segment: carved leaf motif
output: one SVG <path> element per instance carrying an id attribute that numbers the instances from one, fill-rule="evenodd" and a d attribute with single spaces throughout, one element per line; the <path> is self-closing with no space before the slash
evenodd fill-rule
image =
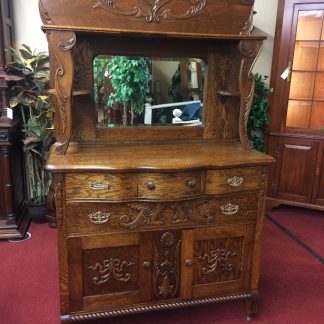
<path id="1" fill-rule="evenodd" d="M 179 272 L 180 264 L 179 266 L 180 254 L 180 240 L 177 240 L 171 232 L 166 232 L 161 236 L 159 249 L 156 244 L 154 244 L 155 248 L 154 263 L 153 285 L 154 291 L 156 297 L 161 297 L 165 298 L 170 297 L 174 297 L 178 293 L 179 281 Z"/>
<path id="2" fill-rule="evenodd" d="M 153 223 L 164 224 L 174 224 L 191 222 L 204 223 L 210 223 L 215 217 L 214 211 L 207 209 L 200 210 L 199 208 L 210 200 L 207 198 L 200 198 L 202 199 L 171 203 L 158 203 L 154 204 L 150 203 L 137 203 L 127 204 L 127 206 L 134 210 L 138 211 L 138 215 L 133 219 L 128 215 L 123 215 L 120 219 L 120 226 L 127 228 L 136 228 Z M 169 215 L 171 210 L 171 216 Z"/>
<path id="3" fill-rule="evenodd" d="M 144 11 L 140 8 L 136 6 L 128 11 L 122 10 L 115 4 L 116 0 L 97 0 L 93 6 L 94 9 L 99 8 L 106 10 L 110 12 L 118 15 L 129 16 L 136 18 L 144 18 L 146 22 L 153 22 L 158 23 L 162 19 L 166 20 L 173 19 L 185 19 L 192 18 L 198 15 L 203 14 L 207 14 L 204 9 L 208 0 L 192 0 L 189 8 L 182 14 L 176 14 L 172 12 L 172 9 L 164 7 L 173 0 L 147 0 L 143 1 L 145 4 L 146 10 Z"/>

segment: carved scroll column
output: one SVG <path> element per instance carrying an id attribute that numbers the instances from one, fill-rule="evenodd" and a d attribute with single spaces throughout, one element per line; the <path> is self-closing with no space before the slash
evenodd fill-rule
<path id="1" fill-rule="evenodd" d="M 262 44 L 262 40 L 242 40 L 239 44 L 239 52 L 242 58 L 239 76 L 240 105 L 240 112 L 239 131 L 240 139 L 243 145 L 247 149 L 251 149 L 253 144 L 248 140 L 247 125 L 249 116 L 252 104 L 254 94 L 255 82 L 252 72 L 252 69 L 259 54 Z"/>
<path id="2" fill-rule="evenodd" d="M 71 139 L 73 126 L 72 123 L 72 107 L 73 63 L 73 58 L 72 51 L 76 41 L 76 37 L 75 33 L 66 31 L 48 31 L 47 36 L 51 60 L 50 64 L 51 76 L 51 85 L 53 88 L 52 93 L 56 102 L 56 107 L 58 108 L 55 112 L 55 134 L 57 142 L 56 144 L 56 153 L 60 155 L 65 154 Z"/>

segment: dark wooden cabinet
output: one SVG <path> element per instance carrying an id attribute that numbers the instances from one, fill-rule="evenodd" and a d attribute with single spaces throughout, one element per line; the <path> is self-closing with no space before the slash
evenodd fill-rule
<path id="1" fill-rule="evenodd" d="M 318 151 L 317 156 L 315 171 L 315 176 L 313 188 L 312 202 L 317 205 L 319 205 L 324 206 L 324 143 L 319 143 L 319 147 Z"/>
<path id="2" fill-rule="evenodd" d="M 26 207 L 24 203 L 24 187 L 23 164 L 21 146 L 21 133 L 19 123 L 10 121 L 6 118 L 0 118 L 0 203 L 0 239 L 19 238 L 24 236 L 29 224 Z"/>
<path id="3" fill-rule="evenodd" d="M 321 200 L 321 185 L 323 181 L 322 147 L 324 142 L 324 108 L 323 104 L 324 94 L 322 90 L 324 86 L 323 78 L 324 64 L 324 31 L 323 27 L 324 13 L 324 6 L 322 2 L 305 0 L 298 1 L 290 0 L 279 1 L 276 35 L 271 82 L 274 91 L 271 96 L 270 113 L 271 123 L 267 131 L 268 153 L 276 158 L 277 162 L 271 168 L 267 204 L 268 208 L 283 204 L 300 206 L 324 210 Z"/>
<path id="4" fill-rule="evenodd" d="M 55 137 L 57 141 L 51 149 L 46 168 L 52 172 L 58 235 L 61 313 L 63 320 L 87 320 L 160 309 L 166 309 L 228 300 L 245 299 L 248 318 L 255 314 L 260 272 L 261 245 L 268 166 L 274 161 L 271 157 L 251 149 L 246 127 L 254 90 L 254 81 L 250 72 L 259 52 L 263 37 L 251 36 L 253 10 L 252 1 L 232 0 L 199 1 L 181 0 L 159 1 L 78 1 L 67 4 L 62 0 L 40 0 L 40 12 L 48 38 L 51 61 L 51 92 L 55 108 Z M 101 54 L 169 58 L 196 57 L 198 62 L 205 62 L 204 93 L 202 103 L 202 124 L 181 126 L 169 124 L 127 126 L 98 124 L 98 108 L 94 101 L 93 70 L 93 58 Z"/>

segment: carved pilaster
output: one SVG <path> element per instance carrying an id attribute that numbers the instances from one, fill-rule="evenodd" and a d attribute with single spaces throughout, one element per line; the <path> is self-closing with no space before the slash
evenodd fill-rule
<path id="1" fill-rule="evenodd" d="M 153 287 L 155 298 L 160 298 L 164 299 L 170 297 L 176 297 L 179 293 L 180 267 L 180 246 L 181 240 L 177 237 L 176 233 L 166 232 L 161 235 L 159 242 L 154 242 L 154 251 L 155 249 L 154 257 L 153 280 Z"/>
<path id="2" fill-rule="evenodd" d="M 240 103 L 240 116 L 239 129 L 240 139 L 243 145 L 247 149 L 251 149 L 253 144 L 248 140 L 247 126 L 248 120 L 252 104 L 254 93 L 255 81 L 252 73 L 252 69 L 259 54 L 262 45 L 262 41 L 256 40 L 242 40 L 239 44 L 239 51 L 242 58 L 239 76 Z"/>
<path id="3" fill-rule="evenodd" d="M 57 141 L 56 146 L 56 153 L 60 155 L 65 154 L 71 140 L 73 124 L 72 123 L 72 96 L 73 74 L 73 63 L 72 50 L 76 41 L 76 37 L 75 33 L 71 32 L 52 31 L 47 33 L 47 38 L 48 40 L 50 53 L 52 58 L 51 63 L 51 73 L 55 73 L 51 78 L 54 84 L 54 91 L 56 106 L 55 125 L 56 137 Z"/>
<path id="4" fill-rule="evenodd" d="M 62 174 L 56 174 L 54 178 L 55 184 L 55 209 L 56 219 L 60 221 L 61 220 L 62 220 L 64 213 L 64 204 L 65 196 L 64 175 Z"/>

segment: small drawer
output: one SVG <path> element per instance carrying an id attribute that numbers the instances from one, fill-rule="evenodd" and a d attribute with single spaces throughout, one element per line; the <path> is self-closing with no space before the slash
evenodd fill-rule
<path id="1" fill-rule="evenodd" d="M 71 174 L 66 175 L 65 181 L 66 185 L 66 199 L 105 199 L 112 200 L 127 199 L 136 197 L 136 178 L 134 174 L 103 174 L 99 173 L 77 174 Z"/>
<path id="2" fill-rule="evenodd" d="M 215 170 L 208 170 L 206 176 L 206 183 L 205 194 L 224 194 L 252 190 L 258 190 L 260 183 L 261 172 L 260 168 L 233 168 L 235 169 Z"/>
<path id="3" fill-rule="evenodd" d="M 142 198 L 157 199 L 175 199 L 193 196 L 202 193 L 201 171 L 196 172 L 170 173 L 164 174 L 160 173 L 156 173 L 140 174 L 138 177 L 138 197 Z"/>

